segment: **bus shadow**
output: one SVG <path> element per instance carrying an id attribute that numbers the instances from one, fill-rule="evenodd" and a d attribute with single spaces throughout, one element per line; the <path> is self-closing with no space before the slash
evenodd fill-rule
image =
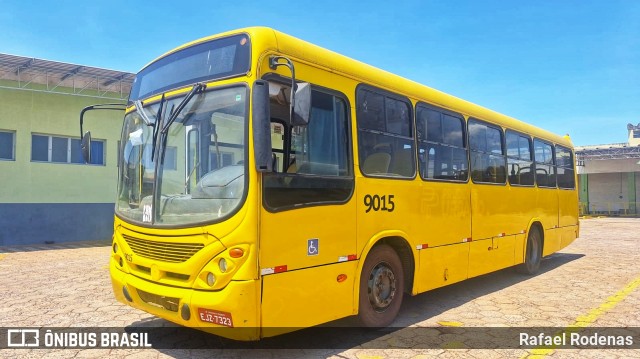
<path id="1" fill-rule="evenodd" d="M 585 254 L 557 253 L 543 259 L 538 274 L 531 276 L 519 274 L 512 267 L 427 292 L 413 297 L 405 296 L 402 308 L 397 319 L 389 328 L 359 328 L 354 317 L 345 318 L 310 328 L 299 329 L 293 332 L 252 342 L 246 342 L 227 339 L 190 328 L 178 326 L 159 318 L 133 323 L 125 331 L 149 330 L 154 348 L 170 356 L 184 355 L 184 349 L 200 349 L 209 350 L 212 356 L 221 350 L 228 355 L 234 353 L 242 357 L 254 356 L 262 350 L 285 349 L 304 349 L 305 355 L 330 356 L 352 348 L 384 349 L 389 348 L 402 348 L 401 340 L 394 340 L 394 333 L 476 299 L 552 271 L 566 264 L 584 257 Z M 387 342 L 393 341 L 392 345 Z"/>
<path id="2" fill-rule="evenodd" d="M 93 240 L 53 243 L 44 243 L 30 244 L 18 245 L 0 246 L 0 253 L 10 253 L 29 252 L 51 250 L 76 249 L 82 248 L 103 247 L 108 247 L 112 244 L 110 239 L 106 239 L 104 240 Z"/>
<path id="3" fill-rule="evenodd" d="M 398 319 L 393 324 L 402 328 L 425 320 L 484 296 L 535 278 L 585 256 L 584 254 L 564 253 L 556 253 L 544 258 L 541 262 L 539 271 L 534 275 L 526 275 L 517 273 L 514 267 L 507 268 L 494 272 L 476 277 L 457 283 L 420 294 L 413 297 L 406 296 Z M 420 317 L 414 320 L 409 320 L 405 314 L 420 309 Z"/>

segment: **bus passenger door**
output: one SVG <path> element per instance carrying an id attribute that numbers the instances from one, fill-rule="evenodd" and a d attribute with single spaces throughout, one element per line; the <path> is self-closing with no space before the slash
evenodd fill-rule
<path id="1" fill-rule="evenodd" d="M 356 262 L 347 259 L 355 253 L 355 203 L 352 199 L 354 181 L 350 159 L 349 128 L 346 101 L 334 95 L 312 90 L 312 109 L 309 124 L 302 126 L 293 126 L 287 121 L 286 115 L 272 119 L 272 143 L 275 167 L 274 172 L 263 174 L 263 193 L 261 214 L 259 263 L 263 279 L 262 315 L 263 337 L 277 334 L 286 328 L 310 326 L 353 314 L 353 274 Z M 277 103 L 272 103 L 272 117 L 287 113 L 287 108 L 279 108 Z"/>

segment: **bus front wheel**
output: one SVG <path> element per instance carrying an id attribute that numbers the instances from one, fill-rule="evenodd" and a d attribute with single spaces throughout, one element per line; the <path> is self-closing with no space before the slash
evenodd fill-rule
<path id="1" fill-rule="evenodd" d="M 526 248 L 525 261 L 517 267 L 517 271 L 523 274 L 532 275 L 538 272 L 542 256 L 542 241 L 540 232 L 537 227 L 532 227 L 530 231 L 527 239 Z"/>
<path id="2" fill-rule="evenodd" d="M 392 323 L 399 311 L 403 297 L 404 287 L 404 275 L 402 269 L 402 265 L 396 252 L 389 245 L 379 245 L 374 247 L 366 258 L 362 271 L 360 280 L 359 311 L 358 317 L 361 324 L 366 327 L 385 327 Z"/>

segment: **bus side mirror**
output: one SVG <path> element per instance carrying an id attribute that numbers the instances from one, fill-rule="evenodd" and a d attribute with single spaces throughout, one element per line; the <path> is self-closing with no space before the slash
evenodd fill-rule
<path id="1" fill-rule="evenodd" d="M 309 83 L 298 83 L 297 88 L 295 92 L 294 105 L 292 117 L 292 126 L 304 126 L 308 125 L 311 113 L 311 87 Z"/>
<path id="2" fill-rule="evenodd" d="M 256 165 L 257 172 L 272 172 L 273 168 L 271 136 L 270 113 L 269 86 L 267 81 L 261 80 L 256 80 L 253 87 L 252 106 L 252 111 L 254 156 Z"/>
<path id="3" fill-rule="evenodd" d="M 125 104 L 115 103 L 108 103 L 104 104 L 99 104 L 88 106 L 82 109 L 80 113 L 80 122 L 81 146 L 81 150 L 83 158 L 86 164 L 91 162 L 91 135 L 90 130 L 83 134 L 83 128 L 84 116 L 87 111 L 98 110 L 114 110 L 123 111 L 127 108 Z"/>
<path id="4" fill-rule="evenodd" d="M 81 142 L 81 149 L 83 158 L 86 164 L 91 162 L 91 135 L 90 131 L 87 131 L 83 136 Z"/>

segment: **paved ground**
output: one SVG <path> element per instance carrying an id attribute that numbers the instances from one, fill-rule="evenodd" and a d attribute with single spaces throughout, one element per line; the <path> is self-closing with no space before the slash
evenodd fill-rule
<path id="1" fill-rule="evenodd" d="M 223 350 L 132 350 L 112 349 L 58 350 L 3 350 L 0 357 L 67 358 L 111 357 L 130 358 L 199 357 L 224 357 L 295 358 L 299 357 L 368 358 L 452 358 L 550 357 L 555 358 L 640 358 L 640 350 L 622 350 L 466 349 L 454 340 L 443 342 L 442 349 L 422 349 L 425 331 L 449 326 L 466 328 L 475 327 L 640 327 L 640 219 L 599 218 L 582 220 L 581 238 L 563 251 L 543 260 L 540 274 L 533 277 L 522 276 L 509 269 L 406 299 L 399 317 L 394 326 L 402 328 L 390 333 L 373 337 L 348 349 L 298 349 L 276 350 L 243 348 Z M 145 324 L 163 326 L 169 323 L 115 302 L 111 290 L 107 264 L 110 248 L 108 243 L 95 242 L 81 245 L 0 248 L 0 327 L 68 327 L 87 326 L 118 327 Z"/>

